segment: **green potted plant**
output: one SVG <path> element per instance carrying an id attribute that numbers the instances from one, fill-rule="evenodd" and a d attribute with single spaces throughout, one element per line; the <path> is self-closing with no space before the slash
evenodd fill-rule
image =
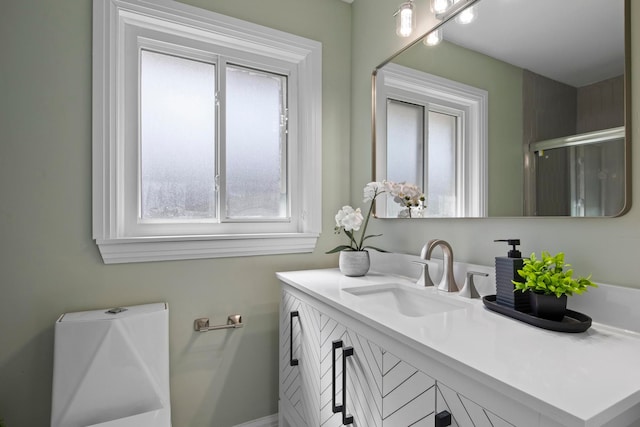
<path id="1" fill-rule="evenodd" d="M 591 276 L 574 278 L 572 269 L 565 269 L 571 266 L 564 263 L 564 253 L 561 252 L 552 257 L 549 252 L 543 251 L 539 260 L 533 252 L 524 262 L 523 268 L 517 272 L 525 281 L 512 281 L 515 286 L 514 291 L 530 292 L 531 300 L 531 307 L 533 315 L 550 320 L 561 321 L 566 311 L 567 297 L 587 291 L 589 287 L 598 287 L 590 280 Z"/>

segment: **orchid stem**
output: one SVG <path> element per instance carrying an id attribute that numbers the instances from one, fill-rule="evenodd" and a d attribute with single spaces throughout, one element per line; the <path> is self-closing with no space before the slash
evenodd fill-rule
<path id="1" fill-rule="evenodd" d="M 359 245 L 358 245 L 356 250 L 361 251 L 362 249 L 364 239 L 369 220 L 371 215 L 375 199 L 380 193 L 376 190 L 370 204 L 369 210 L 365 220 L 364 226 L 363 227 Z"/>

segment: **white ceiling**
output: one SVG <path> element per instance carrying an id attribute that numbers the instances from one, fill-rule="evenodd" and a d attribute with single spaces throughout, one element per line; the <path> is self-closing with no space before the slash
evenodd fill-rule
<path id="1" fill-rule="evenodd" d="M 465 26 L 452 22 L 446 23 L 444 36 L 446 40 L 573 86 L 579 87 L 623 74 L 624 70 L 624 0 L 482 0 L 475 5 L 479 11 L 478 20 Z"/>

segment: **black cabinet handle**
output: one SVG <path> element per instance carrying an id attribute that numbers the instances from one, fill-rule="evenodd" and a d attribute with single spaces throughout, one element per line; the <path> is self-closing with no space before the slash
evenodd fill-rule
<path id="1" fill-rule="evenodd" d="M 332 342 L 332 410 L 334 414 L 342 411 L 343 407 L 342 405 L 336 405 L 336 365 L 335 360 L 336 350 L 343 347 L 343 340 L 336 340 Z"/>
<path id="2" fill-rule="evenodd" d="M 446 427 L 451 425 L 452 419 L 451 414 L 447 411 L 445 410 L 435 415 L 435 427 Z"/>
<path id="3" fill-rule="evenodd" d="M 343 385 L 342 394 L 342 421 L 343 425 L 348 425 L 353 423 L 353 416 L 347 414 L 347 376 L 347 370 L 346 361 L 347 357 L 354 356 L 354 350 L 351 346 L 349 347 L 345 347 L 343 351 L 342 363 L 343 367 L 342 378 L 342 387 Z"/>
<path id="4" fill-rule="evenodd" d="M 293 357 L 293 321 L 294 317 L 298 317 L 299 319 L 299 312 L 297 311 L 293 311 L 291 312 L 290 313 L 290 366 L 297 366 L 299 363 L 298 359 Z"/>

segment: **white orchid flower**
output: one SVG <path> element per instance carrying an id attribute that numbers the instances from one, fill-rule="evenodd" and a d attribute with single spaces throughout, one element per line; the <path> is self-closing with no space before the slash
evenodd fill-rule
<path id="1" fill-rule="evenodd" d="M 387 187 L 386 185 L 386 181 L 381 182 L 371 182 L 367 184 L 364 188 L 364 203 L 369 202 L 373 200 L 380 194 L 386 191 Z"/>
<path id="2" fill-rule="evenodd" d="M 363 190 L 364 203 L 371 202 L 369 206 L 365 218 L 360 208 L 355 209 L 350 206 L 344 206 L 339 210 L 335 216 L 335 233 L 338 234 L 344 231 L 350 240 L 348 244 L 338 246 L 326 253 L 333 253 L 344 250 L 357 251 L 362 251 L 368 249 L 372 249 L 385 252 L 383 250 L 365 243 L 368 239 L 381 236 L 379 235 L 367 235 L 366 230 L 370 219 L 372 215 L 374 206 L 373 202 L 377 196 L 383 193 L 388 193 L 394 200 L 405 208 L 414 207 L 423 207 L 421 202 L 424 202 L 425 197 L 417 186 L 403 182 L 397 183 L 385 180 L 380 182 L 371 182 L 366 185 Z M 411 216 L 410 209 L 406 209 L 407 217 Z M 360 236 L 356 236 L 355 232 L 361 230 Z"/>
<path id="3" fill-rule="evenodd" d="M 345 206 L 340 210 L 339 210 L 335 217 L 336 227 L 343 227 L 347 231 L 358 231 L 364 220 L 360 207 L 354 210 L 351 206 Z"/>

